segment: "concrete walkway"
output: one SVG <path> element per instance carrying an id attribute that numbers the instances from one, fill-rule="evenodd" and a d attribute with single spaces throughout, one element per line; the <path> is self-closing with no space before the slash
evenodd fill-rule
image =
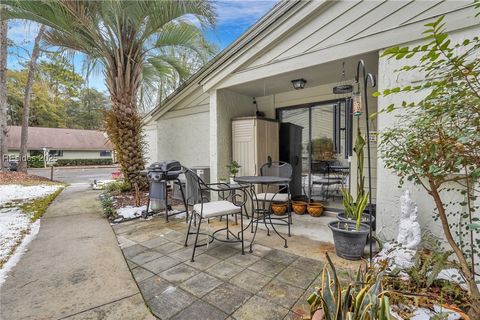
<path id="1" fill-rule="evenodd" d="M 49 208 L 42 219 L 40 231 L 34 241 L 29 245 L 29 249 L 9 274 L 7 280 L 0 289 L 0 319 L 126 319 L 155 319 L 148 310 L 118 246 L 116 238 L 108 222 L 101 215 L 101 210 L 97 191 L 87 190 L 87 184 L 80 184 L 67 187 Z"/>

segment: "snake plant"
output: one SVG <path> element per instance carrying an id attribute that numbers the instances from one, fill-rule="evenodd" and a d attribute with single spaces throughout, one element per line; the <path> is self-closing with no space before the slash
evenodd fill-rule
<path id="1" fill-rule="evenodd" d="M 328 263 L 323 269 L 321 287 L 316 289 L 307 300 L 310 305 L 311 317 L 320 310 L 323 310 L 323 320 L 391 320 L 389 300 L 382 288 L 382 280 L 383 273 L 377 273 L 373 271 L 363 271 L 360 267 L 357 272 L 355 282 L 343 287 L 339 280 L 334 266 L 328 254 L 326 255 Z"/>

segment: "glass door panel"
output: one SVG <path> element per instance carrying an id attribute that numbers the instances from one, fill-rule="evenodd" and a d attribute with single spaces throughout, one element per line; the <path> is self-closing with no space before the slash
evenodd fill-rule
<path id="1" fill-rule="evenodd" d="M 350 172 L 348 157 L 350 153 L 348 144 L 347 134 L 351 134 L 346 113 L 347 107 L 350 108 L 348 100 L 340 100 L 332 102 L 313 104 L 299 107 L 280 109 L 278 113 L 279 118 L 282 123 L 291 123 L 303 127 L 301 143 L 301 168 L 302 194 L 311 199 L 324 202 L 329 209 L 337 210 L 342 208 L 341 188 L 348 188 Z M 293 146 L 279 146 L 283 148 L 290 148 Z"/>

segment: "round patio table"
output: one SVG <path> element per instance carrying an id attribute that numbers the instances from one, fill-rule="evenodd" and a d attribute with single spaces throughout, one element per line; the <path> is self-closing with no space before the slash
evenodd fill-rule
<path id="1" fill-rule="evenodd" d="M 283 239 L 285 244 L 284 247 L 287 248 L 287 239 L 280 234 L 276 229 L 272 220 L 270 212 L 267 210 L 258 208 L 258 200 L 255 189 L 255 185 L 285 185 L 289 194 L 289 184 L 292 179 L 284 177 L 276 176 L 242 176 L 238 177 L 234 177 L 234 181 L 240 184 L 245 184 L 249 185 L 249 192 L 247 192 L 251 198 L 252 204 L 252 216 L 249 225 L 247 225 L 246 229 L 251 225 L 253 229 L 254 219 L 256 223 L 254 235 L 250 244 L 250 252 L 252 252 L 252 248 L 256 235 L 260 218 L 259 216 L 255 217 L 255 212 L 259 214 L 263 214 L 263 221 L 268 232 L 269 230 L 266 221 L 268 216 L 269 223 L 276 234 L 282 239 Z M 257 203 L 257 209 L 255 209 L 255 200 Z"/>

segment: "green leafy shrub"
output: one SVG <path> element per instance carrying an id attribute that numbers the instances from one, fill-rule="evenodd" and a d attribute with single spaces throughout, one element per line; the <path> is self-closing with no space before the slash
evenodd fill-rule
<path id="1" fill-rule="evenodd" d="M 39 156 L 32 156 L 27 158 L 27 164 L 29 168 L 42 168 L 44 167 L 44 163 L 43 156 Z"/>
<path id="2" fill-rule="evenodd" d="M 117 217 L 117 214 L 115 209 L 113 205 L 113 200 L 111 196 L 105 193 L 99 196 L 103 210 L 103 212 L 106 218 L 111 220 Z"/>
<path id="3" fill-rule="evenodd" d="M 113 160 L 111 158 L 107 159 L 97 158 L 95 159 L 58 159 L 55 164 L 55 166 L 81 166 L 88 165 L 111 165 L 113 164 Z"/>
<path id="4" fill-rule="evenodd" d="M 106 192 L 111 194 L 115 194 L 127 192 L 132 190 L 132 186 L 131 183 L 125 180 L 121 179 L 107 184 L 105 188 Z"/>

